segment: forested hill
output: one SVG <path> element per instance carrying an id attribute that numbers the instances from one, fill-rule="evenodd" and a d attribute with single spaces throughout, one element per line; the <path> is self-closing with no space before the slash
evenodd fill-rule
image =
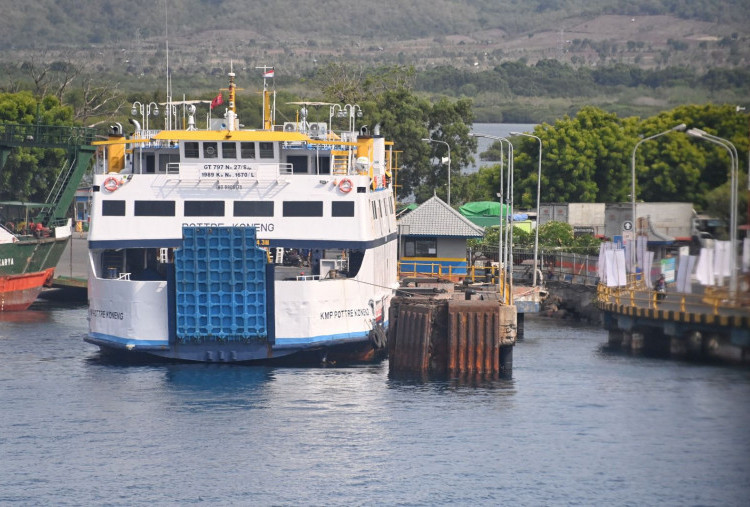
<path id="1" fill-rule="evenodd" d="M 704 67 L 714 65 L 739 66 L 747 59 L 750 13 L 746 0 L 499 0 L 328 0 L 320 2 L 223 0 L 37 0 L 30 2 L 0 0 L 0 46 L 3 61 L 22 60 L 29 51 L 79 51 L 97 47 L 105 57 L 107 49 L 133 53 L 128 63 L 137 62 L 139 52 L 153 55 L 154 49 L 164 45 L 165 31 L 169 33 L 170 47 L 203 63 L 215 56 L 223 60 L 237 54 L 252 58 L 277 56 L 289 68 L 298 70 L 319 61 L 355 55 L 365 63 L 451 64 L 457 66 L 477 66 L 504 58 L 525 58 L 532 61 L 553 57 L 581 64 L 617 60 L 646 67 L 679 63 Z M 670 62 L 664 51 L 675 53 Z"/>

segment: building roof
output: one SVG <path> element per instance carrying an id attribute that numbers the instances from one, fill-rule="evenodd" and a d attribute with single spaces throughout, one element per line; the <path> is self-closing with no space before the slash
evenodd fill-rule
<path id="1" fill-rule="evenodd" d="M 434 196 L 397 221 L 403 234 L 409 236 L 429 236 L 460 237 L 465 238 L 480 237 L 484 236 L 484 229 L 474 224 L 448 205 L 437 196 Z"/>

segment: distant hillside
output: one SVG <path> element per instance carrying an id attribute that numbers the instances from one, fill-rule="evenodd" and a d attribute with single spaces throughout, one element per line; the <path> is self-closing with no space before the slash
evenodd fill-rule
<path id="1" fill-rule="evenodd" d="M 164 48 L 165 31 L 169 32 L 170 58 L 183 59 L 185 64 L 205 66 L 232 59 L 252 65 L 267 63 L 286 67 L 290 73 L 302 71 L 327 60 L 350 57 L 364 64 L 403 63 L 423 66 L 448 63 L 460 67 L 477 67 L 515 58 L 537 59 L 554 58 L 576 64 L 589 65 L 614 61 L 639 64 L 643 67 L 682 64 L 702 67 L 747 65 L 749 59 L 750 11 L 745 0 L 637 0 L 625 3 L 618 0 L 412 0 L 408 3 L 401 0 L 328 0 L 324 2 L 215 0 L 137 0 L 115 2 L 107 0 L 36 0 L 32 2 L 0 1 L 0 61 L 21 61 L 33 51 L 66 52 L 90 62 L 130 66 L 132 72 L 148 74 L 162 60 L 157 51 Z"/>

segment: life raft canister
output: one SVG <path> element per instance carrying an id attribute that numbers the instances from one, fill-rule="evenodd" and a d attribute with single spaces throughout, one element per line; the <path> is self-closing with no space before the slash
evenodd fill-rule
<path id="1" fill-rule="evenodd" d="M 352 190 L 353 186 L 353 184 L 351 180 L 347 178 L 343 178 L 339 183 L 338 187 L 340 191 L 344 193 L 348 193 Z"/>

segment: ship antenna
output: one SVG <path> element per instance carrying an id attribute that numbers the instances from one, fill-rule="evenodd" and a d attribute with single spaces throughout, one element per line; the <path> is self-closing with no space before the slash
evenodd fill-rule
<path id="1" fill-rule="evenodd" d="M 165 12 L 165 39 L 166 61 L 166 96 L 165 119 L 165 128 L 170 131 L 171 127 L 171 87 L 170 83 L 169 60 L 168 28 L 168 1 L 164 0 Z"/>
<path id="2" fill-rule="evenodd" d="M 230 72 L 228 73 L 229 79 L 229 110 L 236 114 L 235 101 L 235 86 L 236 86 L 234 82 L 235 74 L 233 71 L 233 63 L 230 59 Z"/>
<path id="3" fill-rule="evenodd" d="M 276 97 L 275 86 L 275 82 L 274 80 L 273 101 L 272 105 L 270 98 L 270 93 L 268 89 L 267 79 L 274 79 L 275 72 L 274 71 L 274 67 L 262 66 L 255 69 L 262 69 L 263 83 L 263 130 L 272 130 L 275 119 L 275 101 Z"/>

